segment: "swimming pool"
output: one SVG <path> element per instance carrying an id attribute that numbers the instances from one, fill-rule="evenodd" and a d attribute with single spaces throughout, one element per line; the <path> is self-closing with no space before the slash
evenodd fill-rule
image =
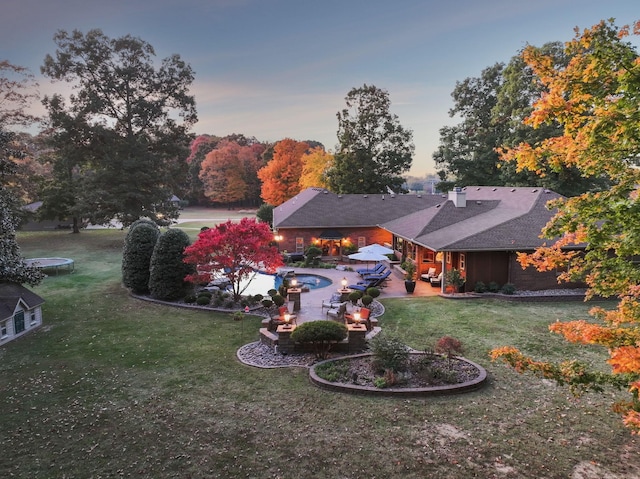
<path id="1" fill-rule="evenodd" d="M 281 276 L 257 272 L 250 281 L 242 283 L 241 288 L 248 283 L 247 287 L 242 294 L 249 295 L 261 294 L 267 297 L 267 292 L 271 289 L 277 289 L 283 284 L 283 277 Z M 299 285 L 303 285 L 311 289 L 320 289 L 331 285 L 332 281 L 328 278 L 319 275 L 311 274 L 296 274 L 295 277 Z"/>

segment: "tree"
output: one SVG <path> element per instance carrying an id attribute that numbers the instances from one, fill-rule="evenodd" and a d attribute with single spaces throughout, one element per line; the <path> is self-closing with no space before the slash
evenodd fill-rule
<path id="1" fill-rule="evenodd" d="M 259 220 L 272 226 L 273 222 L 273 212 L 274 206 L 264 203 L 257 209 L 256 216 Z"/>
<path id="2" fill-rule="evenodd" d="M 9 143 L 11 135 L 0 129 L 0 282 L 12 282 L 22 284 L 37 285 L 44 277 L 41 271 L 32 266 L 28 266 L 21 255 L 15 234 L 15 227 L 20 219 L 10 201 L 13 195 L 4 187 L 6 175 L 14 173 L 15 166 L 8 158 L 12 153 Z"/>
<path id="3" fill-rule="evenodd" d="M 334 156 L 330 153 L 325 151 L 322 146 L 318 146 L 302 156 L 302 169 L 299 181 L 300 191 L 312 187 L 319 187 L 324 188 L 328 187 L 325 174 L 333 166 Z"/>
<path id="4" fill-rule="evenodd" d="M 546 92 L 534 105 L 534 109 L 524 122 L 536 128 L 556 120 L 563 128 L 558 135 L 533 143 L 522 143 L 503 152 L 504 160 L 516 162 L 518 168 L 543 173 L 549 169 L 557 171 L 564 167 L 574 167 L 586 175 L 607 178 L 611 185 L 608 189 L 557 201 L 549 205 L 559 210 L 543 231 L 547 238 L 560 238 L 550 245 L 540 248 L 533 253 L 518 255 L 523 267 L 532 266 L 542 271 L 564 268 L 560 280 L 584 280 L 588 286 L 587 297 L 618 297 L 617 308 L 610 310 L 595 306 L 591 311 L 592 321 L 556 322 L 549 329 L 572 342 L 603 345 L 609 350 L 611 372 L 592 371 L 585 365 L 570 360 L 558 365 L 532 360 L 513 347 L 498 348 L 491 353 L 494 358 L 501 358 L 520 371 L 531 371 L 569 385 L 577 392 L 602 389 L 605 385 L 628 388 L 630 399 L 617 404 L 615 409 L 624 415 L 624 422 L 634 433 L 640 433 L 640 272 L 635 259 L 640 255 L 640 171 L 637 167 L 640 149 L 638 98 L 640 94 L 640 58 L 634 48 L 622 40 L 631 32 L 629 27 L 617 28 L 611 21 L 600 23 L 581 33 L 577 31 L 574 39 L 565 45 L 565 52 L 572 57 L 566 68 L 557 68 L 549 56 L 532 47 L 524 49 L 523 57 L 546 87 Z M 573 247 L 587 243 L 586 251 L 582 256 Z M 640 34 L 640 21 L 633 25 L 633 34 Z"/>
<path id="5" fill-rule="evenodd" d="M 242 146 L 235 141 L 227 140 L 221 140 L 215 149 L 210 151 L 202 162 L 199 177 L 204 187 L 204 193 L 212 202 L 228 204 L 251 199 L 250 190 L 258 190 L 257 171 L 261 162 L 260 158 L 264 147 L 258 144 Z"/>
<path id="6" fill-rule="evenodd" d="M 179 229 L 170 229 L 159 236 L 153 251 L 150 262 L 149 289 L 152 297 L 163 300 L 174 300 L 184 296 L 187 283 L 185 277 L 194 272 L 192 266 L 183 262 L 185 248 L 191 243 L 187 234 Z"/>
<path id="7" fill-rule="evenodd" d="M 594 189 L 604 187 L 599 178 L 585 177 L 575 168 L 565 167 L 557 171 L 547 170 L 543 176 L 517 169 L 510 164 L 500 161 L 499 148 L 503 146 L 514 146 L 523 141 L 533 142 L 556 135 L 561 127 L 555 122 L 550 122 L 542 128 L 533 128 L 521 121 L 531 113 L 533 103 L 544 93 L 544 87 L 534 72 L 522 59 L 522 55 L 518 54 L 511 59 L 508 65 L 498 63 L 481 71 L 480 77 L 467 79 L 457 83 L 452 94 L 455 106 L 448 112 L 451 117 L 458 116 L 462 120 L 456 125 L 443 127 L 440 131 L 440 144 L 433 156 L 441 181 L 438 185 L 439 190 L 446 191 L 456 185 L 537 186 L 551 189 L 562 194 L 570 196 Z M 566 66 L 569 60 L 560 43 L 552 41 L 539 49 L 547 54 L 558 68 Z"/>
<path id="8" fill-rule="evenodd" d="M 277 267 L 282 265 L 282 259 L 276 247 L 271 246 L 273 236 L 268 224 L 258 222 L 254 219 L 243 218 L 237 223 L 229 221 L 200 232 L 195 243 L 185 249 L 185 263 L 195 265 L 198 272 L 187 276 L 187 280 L 196 283 L 208 283 L 215 276 L 216 272 L 223 271 L 231 283 L 235 301 L 239 300 L 246 286 L 242 286 L 243 282 L 256 274 L 257 268 L 272 272 Z"/>
<path id="9" fill-rule="evenodd" d="M 70 34 L 61 30 L 53 36 L 57 47 L 55 57 L 47 55 L 40 71 L 53 79 L 73 82 L 77 93 L 69 96 L 69 105 L 58 95 L 46 97 L 43 102 L 49 112 L 49 125 L 54 133 L 54 145 L 62 152 L 61 157 L 68 157 L 70 153 L 64 148 L 65 132 L 78 135 L 75 155 L 81 156 L 86 170 L 77 202 L 85 215 L 94 223 L 103 224 L 115 218 L 127 225 L 143 215 L 156 219 L 177 217 L 177 211 L 168 200 L 172 192 L 184 184 L 186 165 L 178 159 L 185 157 L 189 139 L 188 130 L 197 120 L 194 97 L 187 93 L 194 77 L 191 68 L 176 54 L 164 59 L 158 69 L 153 65 L 154 49 L 150 44 L 129 35 L 111 40 L 99 30 L 90 30 L 86 35 L 77 30 Z"/>
<path id="10" fill-rule="evenodd" d="M 200 177 L 201 166 L 206 155 L 215 148 L 221 139 L 219 137 L 208 135 L 199 135 L 190 143 L 190 153 L 186 160 L 188 167 L 187 184 L 186 189 L 187 193 L 187 197 L 190 203 L 200 205 L 208 203 L 208 199 L 205 194 L 204 189 L 204 185 Z"/>
<path id="11" fill-rule="evenodd" d="M 125 238 L 123 253 L 122 272 L 124 285 L 135 293 L 142 294 L 149 292 L 150 267 L 151 261 L 155 246 L 160 235 L 160 231 L 156 224 L 148 220 L 142 220 L 132 224 Z"/>
<path id="12" fill-rule="evenodd" d="M 326 173 L 327 182 L 331 190 L 339 194 L 360 193 L 375 193 L 402 192 L 403 179 L 400 174 L 410 170 L 414 148 L 412 141 L 412 131 L 402 127 L 396 115 L 390 113 L 390 99 L 387 91 L 366 84 L 361 87 L 350 90 L 345 99 L 348 107 L 337 113 L 338 123 L 338 144 L 333 165 Z"/>
<path id="13" fill-rule="evenodd" d="M 16 125 L 27 126 L 38 120 L 36 117 L 28 113 L 27 110 L 33 100 L 38 99 L 38 84 L 35 82 L 33 74 L 26 68 L 12 64 L 6 60 L 0 60 L 0 128 L 5 128 L 10 125 Z"/>
<path id="14" fill-rule="evenodd" d="M 300 192 L 300 186 L 299 182 L 302 171 L 302 157 L 309 149 L 308 144 L 304 142 L 300 142 L 290 139 L 285 139 L 280 141 L 275 145 L 273 158 L 262 168 L 258 172 L 258 177 L 262 180 L 261 197 L 267 203 L 277 206 L 292 198 Z"/>

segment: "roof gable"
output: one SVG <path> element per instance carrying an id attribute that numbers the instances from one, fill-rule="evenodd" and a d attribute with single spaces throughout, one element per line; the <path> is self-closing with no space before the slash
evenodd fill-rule
<path id="1" fill-rule="evenodd" d="M 28 310 L 36 307 L 44 303 L 44 300 L 38 295 L 21 285 L 16 283 L 0 283 L 0 318 L 5 319 L 13 315 L 19 303 L 22 303 Z"/>

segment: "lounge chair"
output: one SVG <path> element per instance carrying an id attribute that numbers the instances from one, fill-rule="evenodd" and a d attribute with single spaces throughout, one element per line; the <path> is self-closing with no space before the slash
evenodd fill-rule
<path id="1" fill-rule="evenodd" d="M 378 263 L 372 268 L 361 268 L 356 270 L 357 273 L 361 276 L 369 274 L 379 274 L 383 272 L 386 268 L 385 264 L 383 263 Z"/>
<path id="2" fill-rule="evenodd" d="M 376 275 L 376 277 L 372 277 L 370 276 L 354 285 L 349 285 L 348 288 L 365 292 L 369 287 L 383 287 L 383 284 L 390 275 L 392 271 L 388 270 L 383 274 L 381 275 Z"/>
<path id="3" fill-rule="evenodd" d="M 421 280 L 426 282 L 430 282 L 431 277 L 436 277 L 436 268 L 434 267 L 430 267 L 427 272 L 428 273 L 421 274 Z"/>
<path id="4" fill-rule="evenodd" d="M 443 275 L 442 271 L 437 277 L 431 277 L 430 279 L 430 283 L 432 287 L 440 287 L 442 283 Z"/>

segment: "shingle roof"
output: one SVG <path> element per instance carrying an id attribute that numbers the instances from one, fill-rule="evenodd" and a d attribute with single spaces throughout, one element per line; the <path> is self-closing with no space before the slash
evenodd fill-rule
<path id="1" fill-rule="evenodd" d="M 535 187 L 510 187 L 470 186 L 462 189 L 466 197 L 466 207 L 457 207 L 444 195 L 338 195 L 319 188 L 310 188 L 274 209 L 274 224 L 275 228 L 315 227 L 334 229 L 350 227 L 380 226 L 396 235 L 437 251 L 445 250 L 508 250 L 537 248 L 545 241 L 540 238 L 541 230 L 554 214 L 546 208 L 546 202 L 562 197 L 555 192 Z"/>
<path id="2" fill-rule="evenodd" d="M 0 283 L 0 319 L 5 319 L 13 315 L 14 312 L 19 301 L 21 300 L 31 309 L 45 302 L 40 296 L 39 296 L 20 284 L 14 283 Z"/>
<path id="3" fill-rule="evenodd" d="M 416 227 L 411 225 L 418 222 L 418 218 L 400 218 L 381 226 L 397 235 L 435 250 L 491 250 L 532 249 L 542 244 L 541 231 L 554 214 L 546 208 L 547 201 L 561 197 L 553 192 L 539 188 L 525 187 L 514 188 L 508 187 L 469 187 L 462 189 L 466 194 L 466 207 L 456 208 L 451 201 L 447 201 L 438 207 L 430 208 L 437 211 L 428 223 L 421 223 L 422 229 L 416 234 Z M 424 218 L 429 217 L 429 212 L 424 212 Z"/>
<path id="4" fill-rule="evenodd" d="M 274 228 L 283 228 L 312 227 L 336 229 L 343 227 L 359 227 L 376 226 L 394 219 L 401 215 L 417 212 L 443 201 L 442 196 L 425 195 L 355 194 L 339 195 L 320 188 L 308 188 L 278 207 L 274 208 L 273 215 Z"/>

